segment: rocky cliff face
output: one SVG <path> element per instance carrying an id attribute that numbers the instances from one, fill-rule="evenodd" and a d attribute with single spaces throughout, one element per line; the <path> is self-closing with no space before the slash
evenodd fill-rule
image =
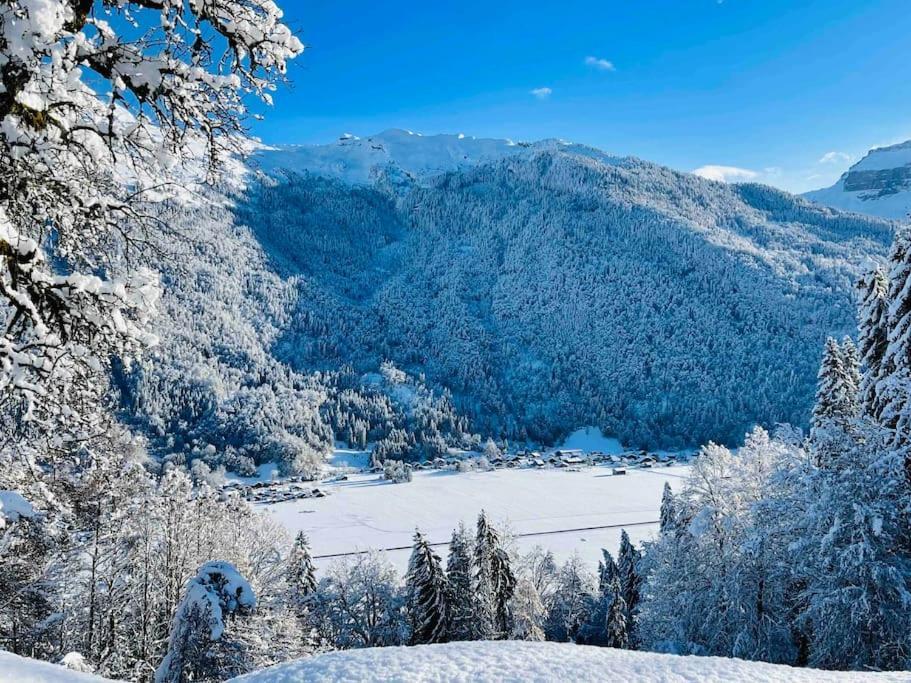
<path id="1" fill-rule="evenodd" d="M 806 197 L 816 202 L 841 209 L 894 219 L 906 219 L 911 209 L 911 140 L 895 145 L 871 150 L 863 159 L 853 166 L 831 187 L 807 193 Z"/>

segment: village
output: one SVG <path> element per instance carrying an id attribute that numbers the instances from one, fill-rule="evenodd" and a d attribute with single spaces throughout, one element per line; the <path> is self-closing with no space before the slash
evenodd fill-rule
<path id="1" fill-rule="evenodd" d="M 400 464 L 399 471 L 405 471 L 405 476 L 394 478 L 388 474 L 389 468 L 383 464 L 335 469 L 327 475 L 317 478 L 309 478 L 305 476 L 275 477 L 267 481 L 246 482 L 233 480 L 223 485 L 223 492 L 235 492 L 251 503 L 271 504 L 295 500 L 324 497 L 331 494 L 326 485 L 346 481 L 350 474 L 376 474 L 379 478 L 398 483 L 410 481 L 410 472 L 429 471 L 477 472 L 511 469 L 560 469 L 568 471 L 578 471 L 593 467 L 607 467 L 612 476 L 625 476 L 629 469 L 648 469 L 660 467 L 671 467 L 687 460 L 687 454 L 649 452 L 644 450 L 628 451 L 616 454 L 572 448 L 561 448 L 544 451 L 521 449 L 488 457 L 481 454 L 459 451 L 430 461 Z"/>

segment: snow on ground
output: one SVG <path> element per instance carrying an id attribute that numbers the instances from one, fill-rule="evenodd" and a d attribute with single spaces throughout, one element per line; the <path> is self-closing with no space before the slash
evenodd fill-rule
<path id="1" fill-rule="evenodd" d="M 604 547 L 616 551 L 622 524 L 635 542 L 648 537 L 656 530 L 662 490 L 666 481 L 675 489 L 683 483 L 688 466 L 629 469 L 626 476 L 612 476 L 609 466 L 596 466 L 575 471 L 568 469 L 503 469 L 486 472 L 458 473 L 452 470 L 416 471 L 411 483 L 395 484 L 381 480 L 377 474 L 350 474 L 346 480 L 319 484 L 331 496 L 290 501 L 262 506 L 292 532 L 306 531 L 319 568 L 330 561 L 324 556 L 370 549 L 402 548 L 387 554 L 401 572 L 406 568 L 415 524 L 434 542 L 443 558 L 453 529 L 462 521 L 472 527 L 480 510 L 484 508 L 493 520 L 516 534 L 538 534 L 516 537 L 519 551 L 526 551 L 538 544 L 553 551 L 560 561 L 577 551 L 594 570 Z M 604 530 L 589 528 L 618 525 Z"/>
<path id="2" fill-rule="evenodd" d="M 238 482 L 247 485 L 264 482 L 268 483 L 279 478 L 279 469 L 276 463 L 269 462 L 261 464 L 257 467 L 257 474 L 253 476 L 245 477 L 232 472 L 227 473 L 225 479 L 229 482 Z"/>
<path id="3" fill-rule="evenodd" d="M 556 643 L 540 643 L 500 641 L 455 643 L 411 647 L 379 648 L 334 652 L 277 666 L 236 679 L 240 683 L 307 683 L 347 681 L 391 681 L 404 682 L 427 681 L 515 682 L 528 683 L 539 681 L 670 683 L 729 683 L 733 682 L 784 683 L 863 682 L 878 683 L 909 681 L 908 673 L 838 673 L 712 657 L 685 657 Z"/>
<path id="4" fill-rule="evenodd" d="M 0 649 L 0 683 L 101 683 L 107 680 L 93 675 L 76 672 L 59 665 L 21 657 Z"/>
<path id="5" fill-rule="evenodd" d="M 342 444 L 337 444 L 336 448 L 327 463 L 327 471 L 333 473 L 364 469 L 369 466 L 370 458 L 370 451 L 364 451 L 345 448 Z"/>
<path id="6" fill-rule="evenodd" d="M 599 428 L 590 426 L 578 429 L 567 436 L 565 440 L 555 448 L 560 449 L 565 449 L 569 450 L 576 449 L 586 452 L 599 451 L 606 454 L 620 454 L 627 451 L 617 439 L 604 436 Z"/>

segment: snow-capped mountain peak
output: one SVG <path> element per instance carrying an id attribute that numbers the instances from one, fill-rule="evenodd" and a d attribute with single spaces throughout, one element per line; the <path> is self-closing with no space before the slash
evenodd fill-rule
<path id="1" fill-rule="evenodd" d="M 290 145 L 264 149 L 256 156 L 256 164 L 263 171 L 270 174 L 283 171 L 303 172 L 340 179 L 353 184 L 368 184 L 375 180 L 379 171 L 394 168 L 417 180 L 424 180 L 440 174 L 468 168 L 525 152 L 572 146 L 569 142 L 551 139 L 530 143 L 518 142 L 508 139 L 478 138 L 461 134 L 442 134 L 426 136 L 404 129 L 391 129 L 368 137 L 361 137 L 348 133 L 342 135 L 333 143 L 322 145 Z"/>
<path id="2" fill-rule="evenodd" d="M 891 219 L 906 219 L 911 211 L 911 140 L 895 145 L 871 149 L 860 161 L 855 164 L 831 187 L 806 193 L 806 197 L 816 202 L 837 208 Z"/>

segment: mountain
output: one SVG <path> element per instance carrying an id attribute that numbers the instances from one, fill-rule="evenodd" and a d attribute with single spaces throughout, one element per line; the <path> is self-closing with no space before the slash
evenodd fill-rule
<path id="1" fill-rule="evenodd" d="M 689 446 L 711 440 L 735 444 L 752 425 L 785 422 L 807 427 L 824 338 L 854 332 L 854 284 L 863 270 L 885 255 L 895 225 L 887 221 L 834 211 L 769 187 L 718 183 L 639 160 L 559 141 L 524 143 L 391 131 L 365 139 L 346 137 L 330 145 L 268 149 L 255 156 L 243 189 L 225 188 L 206 205 L 172 210 L 166 222 L 193 239 L 159 265 L 167 288 L 157 332 L 163 344 L 145 359 L 117 373 L 124 419 L 148 435 L 153 452 L 178 462 L 199 459 L 250 474 L 260 462 L 277 462 L 287 471 L 312 470 L 339 439 L 361 447 L 371 441 L 381 456 L 410 459 L 437 457 L 451 447 L 476 448 L 488 437 L 551 443 L 582 425 L 597 425 L 629 446 Z"/>
<path id="2" fill-rule="evenodd" d="M 365 138 L 344 134 L 332 145 L 293 145 L 262 150 L 254 161 L 254 166 L 267 174 L 302 172 L 342 180 L 350 184 L 369 185 L 382 176 L 393 177 L 397 175 L 411 180 L 424 181 L 444 173 L 467 169 L 506 157 L 518 155 L 531 150 L 555 149 L 572 146 L 560 140 L 547 140 L 531 143 L 517 143 L 510 140 L 478 138 L 462 135 L 439 135 L 427 136 L 400 129 L 393 129 Z"/>
<path id="3" fill-rule="evenodd" d="M 857 212 L 891 219 L 906 220 L 911 212 L 911 140 L 896 145 L 872 149 L 858 162 L 851 167 L 835 184 L 830 187 L 806 193 L 805 197 L 815 202 L 843 210 Z"/>
<path id="4" fill-rule="evenodd" d="M 453 405 L 480 433 L 548 441 L 579 425 L 596 424 L 630 444 L 687 445 L 710 439 L 734 442 L 754 423 L 790 422 L 806 426 L 821 346 L 827 334 L 844 335 L 854 330 L 853 284 L 868 260 L 883 257 L 893 229 L 887 222 L 838 213 L 765 186 L 720 184 L 636 159 L 558 141 L 527 144 L 391 131 L 364 139 L 346 137 L 331 145 L 268 150 L 256 160 L 267 181 L 253 184 L 237 204 L 237 220 L 252 230 L 280 274 L 297 280 L 297 307 L 272 352 L 298 372 L 328 371 L 346 364 L 365 374 L 386 360 L 451 396 Z"/>

